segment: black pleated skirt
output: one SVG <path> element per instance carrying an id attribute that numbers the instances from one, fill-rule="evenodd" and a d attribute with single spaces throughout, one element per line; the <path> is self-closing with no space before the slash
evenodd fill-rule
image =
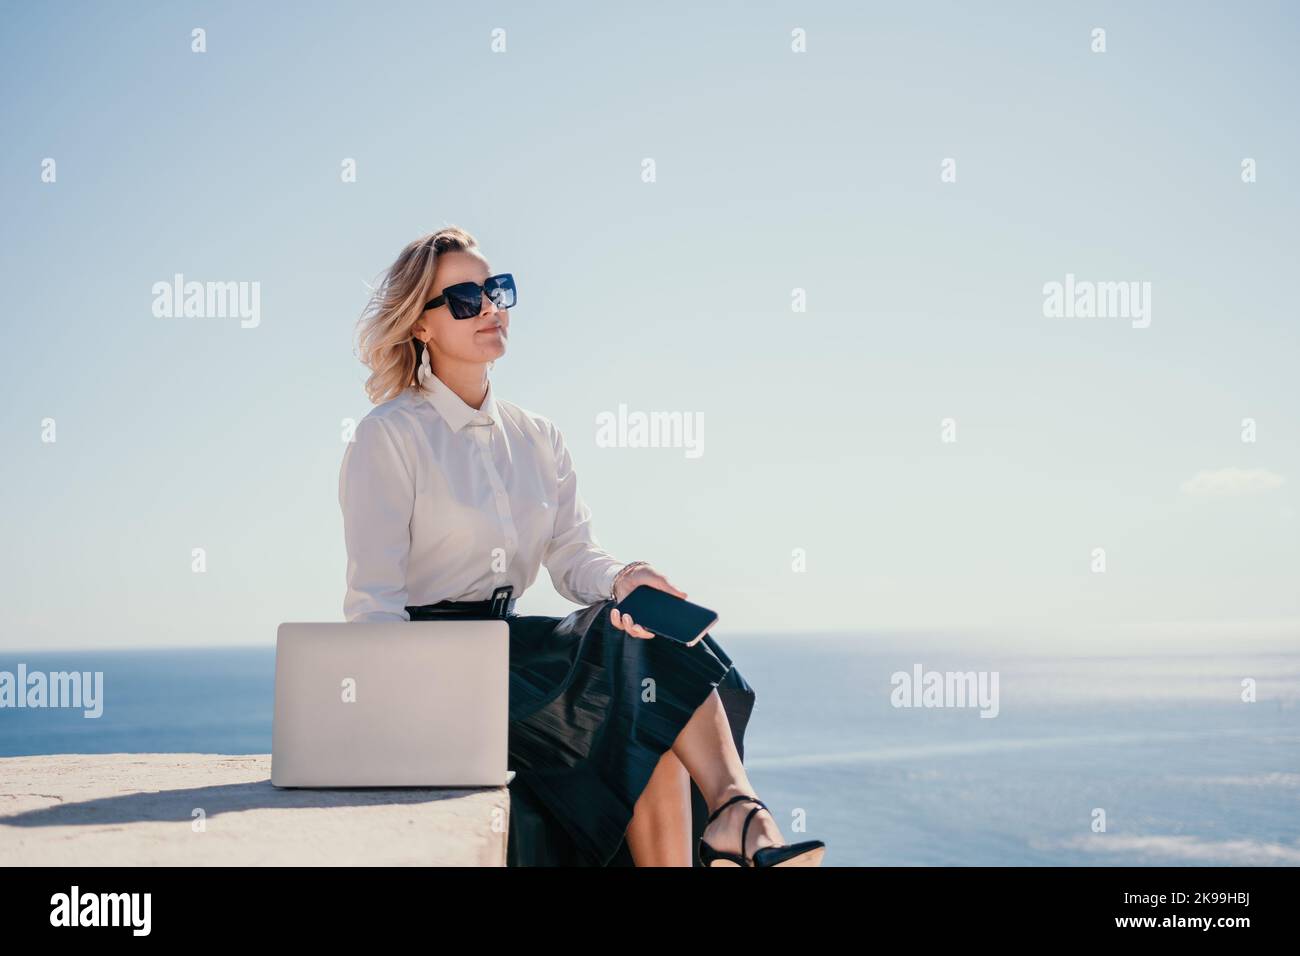
<path id="1" fill-rule="evenodd" d="M 743 759 L 744 733 L 754 705 L 754 693 L 720 645 L 708 633 L 692 648 L 661 638 L 637 639 L 615 628 L 608 618 L 614 602 L 608 600 L 579 609 L 565 617 L 508 614 L 510 648 L 508 768 L 517 772 L 512 782 L 508 866 L 633 865 L 624 837 L 635 805 L 659 762 L 699 706 L 717 689 L 726 712 L 737 751 Z M 697 842 L 707 821 L 707 805 L 692 781 L 692 833 Z M 430 619 L 417 608 L 407 608 L 413 620 Z"/>

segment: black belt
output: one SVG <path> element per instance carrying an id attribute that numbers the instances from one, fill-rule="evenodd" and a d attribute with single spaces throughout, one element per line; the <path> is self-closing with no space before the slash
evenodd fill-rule
<path id="1" fill-rule="evenodd" d="M 453 601 L 445 600 L 434 604 L 421 606 L 408 606 L 406 609 L 413 621 L 434 616 L 503 618 L 514 613 L 516 601 L 512 596 L 513 586 L 507 585 L 494 589 L 492 599 L 475 601 Z"/>

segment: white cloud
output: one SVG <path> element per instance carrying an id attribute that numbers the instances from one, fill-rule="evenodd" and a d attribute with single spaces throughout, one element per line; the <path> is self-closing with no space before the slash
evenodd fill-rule
<path id="1" fill-rule="evenodd" d="M 1285 482 L 1283 477 L 1265 469 L 1249 469 L 1228 468 L 1211 471 L 1202 471 L 1181 485 L 1181 489 L 1184 494 L 1195 497 L 1213 497 L 1236 496 L 1268 492 L 1281 486 Z"/>

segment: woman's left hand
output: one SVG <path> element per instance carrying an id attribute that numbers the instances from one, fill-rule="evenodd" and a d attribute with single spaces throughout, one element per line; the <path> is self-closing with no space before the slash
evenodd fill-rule
<path id="1" fill-rule="evenodd" d="M 669 582 L 664 576 L 649 565 L 642 565 L 633 569 L 620 580 L 615 588 L 615 598 L 617 603 L 638 586 L 647 585 L 685 599 L 687 595 Z M 630 615 L 623 615 L 615 607 L 611 612 L 611 621 L 615 628 L 623 630 L 632 636 L 645 639 L 654 638 L 653 633 L 636 624 Z"/>

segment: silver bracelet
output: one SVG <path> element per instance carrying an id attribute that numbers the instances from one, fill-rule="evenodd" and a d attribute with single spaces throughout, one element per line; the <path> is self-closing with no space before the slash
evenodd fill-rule
<path id="1" fill-rule="evenodd" d="M 611 584 L 610 601 L 617 601 L 616 590 L 619 581 L 630 571 L 639 566 L 648 566 L 650 562 L 644 561 L 635 561 L 628 564 L 617 573 Z"/>

